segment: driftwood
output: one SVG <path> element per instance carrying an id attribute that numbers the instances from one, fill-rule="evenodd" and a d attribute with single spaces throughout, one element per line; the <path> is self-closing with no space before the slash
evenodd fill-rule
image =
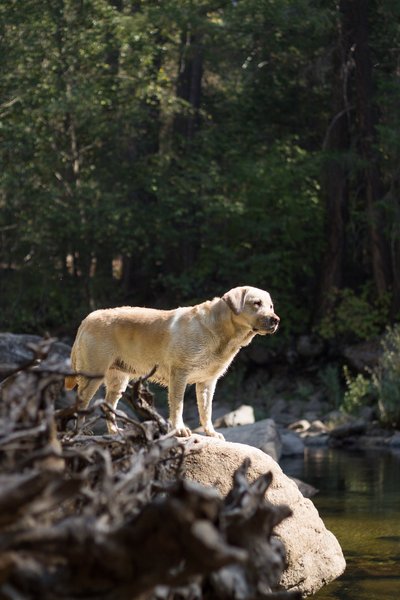
<path id="1" fill-rule="evenodd" d="M 14 600 L 35 599 L 160 600 L 230 598 L 245 600 L 299 597 L 294 593 L 278 591 L 278 582 L 285 563 L 283 546 L 272 534 L 274 526 L 290 514 L 288 507 L 271 505 L 263 499 L 271 478 L 269 473 L 250 485 L 246 479 L 247 463 L 236 472 L 234 486 L 226 499 L 221 499 L 216 491 L 181 479 L 180 472 L 184 447 L 168 430 L 168 424 L 154 409 L 145 381 L 136 382 L 125 399 L 147 420 L 142 421 L 115 410 L 116 419 L 123 428 L 119 435 L 87 435 L 85 429 L 72 427 L 72 421 L 79 413 L 78 407 L 55 409 L 55 402 L 60 392 L 65 369 L 55 366 L 41 370 L 40 361 L 50 346 L 46 342 L 35 347 L 35 360 L 12 373 L 1 385 L 0 420 L 0 598 Z M 104 414 L 95 416 L 96 406 L 85 411 L 88 427 L 113 408 L 97 401 Z"/>

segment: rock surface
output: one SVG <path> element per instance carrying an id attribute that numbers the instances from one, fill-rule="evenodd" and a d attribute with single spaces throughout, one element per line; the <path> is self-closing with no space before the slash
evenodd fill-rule
<path id="1" fill-rule="evenodd" d="M 248 405 L 242 405 L 234 410 L 224 414 L 222 417 L 218 418 L 214 421 L 214 428 L 227 427 L 234 427 L 244 425 L 253 424 L 255 420 L 254 410 L 252 406 Z"/>
<path id="2" fill-rule="evenodd" d="M 305 498 L 310 498 L 317 494 L 319 490 L 313 486 L 298 479 L 294 477 L 290 477 L 291 481 L 293 481 L 297 486 L 302 494 Z"/>
<path id="3" fill-rule="evenodd" d="M 20 334 L 15 334 L 14 333 L 0 333 L 0 380 L 8 375 L 10 371 L 19 367 L 31 360 L 34 356 L 33 350 L 29 348 L 29 345 L 36 345 L 44 339 L 38 335 Z M 47 359 L 42 364 L 48 364 L 56 360 L 68 360 L 71 350 L 68 345 L 57 341 L 52 346 Z"/>
<path id="4" fill-rule="evenodd" d="M 280 432 L 282 443 L 282 449 L 281 456 L 295 456 L 304 455 L 305 446 L 304 442 L 298 434 L 292 431 L 286 431 L 288 430 Z"/>
<path id="5" fill-rule="evenodd" d="M 343 355 L 349 365 L 354 369 L 362 373 L 370 370 L 376 366 L 382 354 L 382 340 L 378 338 L 378 339 L 367 340 L 344 348 Z"/>
<path id="6" fill-rule="evenodd" d="M 231 443 L 217 439 L 194 436 L 188 439 L 187 453 L 184 459 L 184 473 L 187 478 L 216 488 L 224 497 L 232 487 L 232 475 L 246 457 L 250 458 L 251 464 L 248 474 L 250 481 L 271 470 L 273 480 L 266 497 L 274 504 L 288 504 L 294 514 L 278 526 L 276 532 L 286 547 L 288 565 L 281 578 L 281 586 L 287 590 L 298 590 L 305 595 L 313 594 L 324 585 L 338 577 L 345 570 L 345 562 L 341 548 L 336 538 L 325 526 L 312 502 L 301 494 L 296 484 L 287 477 L 273 459 L 258 449 L 243 444 Z"/>
<path id="7" fill-rule="evenodd" d="M 396 431 L 394 435 L 390 438 L 389 442 L 389 446 L 396 448 L 400 448 L 400 432 L 398 431 Z"/>
<path id="8" fill-rule="evenodd" d="M 218 428 L 217 431 L 223 434 L 226 441 L 250 445 L 261 450 L 270 456 L 275 460 L 279 460 L 282 449 L 282 444 L 279 432 L 273 419 L 264 419 L 253 424 L 223 428 Z"/>

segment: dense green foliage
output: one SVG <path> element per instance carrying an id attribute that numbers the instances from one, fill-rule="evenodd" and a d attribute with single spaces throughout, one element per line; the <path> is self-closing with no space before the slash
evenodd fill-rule
<path id="1" fill-rule="evenodd" d="M 3 0 L 0 6 L 0 121 L 0 256 L 1 330 L 68 332 L 90 308 L 127 303 L 168 307 L 219 295 L 232 286 L 246 283 L 271 290 L 286 335 L 316 327 L 327 337 L 346 334 L 349 320 L 351 335 L 365 337 L 380 331 L 399 310 L 399 199 L 400 114 L 398 65 L 400 49 L 400 0 L 333 2 L 323 0 L 28 0 Z"/>
<path id="2" fill-rule="evenodd" d="M 344 395 L 343 408 L 347 412 L 356 414 L 364 406 L 373 406 L 381 423 L 386 426 L 398 428 L 400 424 L 400 326 L 396 325 L 392 328 L 388 328 L 382 340 L 382 353 L 377 365 L 368 375 L 358 374 L 353 377 L 345 366 L 346 391 Z"/>

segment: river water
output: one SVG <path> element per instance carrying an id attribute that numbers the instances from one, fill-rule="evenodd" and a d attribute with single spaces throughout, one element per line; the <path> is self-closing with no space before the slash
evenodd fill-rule
<path id="1" fill-rule="evenodd" d="M 299 478 L 319 489 L 320 493 L 312 498 L 325 524 L 337 537 L 342 547 L 347 563 L 346 572 L 338 579 L 321 590 L 313 597 L 317 600 L 400 600 L 400 455 L 378 450 L 352 452 L 328 449 L 308 448 L 303 459 L 285 459 L 280 463 L 286 474 Z"/>

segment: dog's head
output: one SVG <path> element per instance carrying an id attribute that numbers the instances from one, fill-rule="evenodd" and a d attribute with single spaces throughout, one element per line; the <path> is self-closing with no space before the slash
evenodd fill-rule
<path id="1" fill-rule="evenodd" d="M 242 286 L 231 289 L 222 298 L 228 305 L 233 314 L 233 319 L 240 324 L 246 325 L 256 333 L 261 335 L 272 334 L 276 332 L 279 325 L 280 319 L 275 313 L 271 297 L 269 293 L 257 288 L 246 286 Z"/>

